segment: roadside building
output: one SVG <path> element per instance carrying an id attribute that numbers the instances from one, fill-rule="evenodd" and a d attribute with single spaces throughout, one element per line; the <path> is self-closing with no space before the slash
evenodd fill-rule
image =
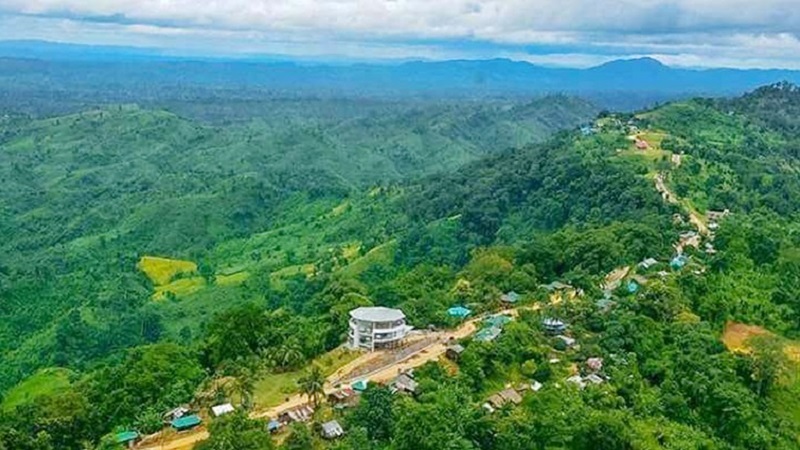
<path id="1" fill-rule="evenodd" d="M 511 304 L 515 304 L 520 300 L 521 296 L 517 293 L 513 291 L 510 291 L 510 292 L 503 294 L 500 299 L 502 303 Z"/>
<path id="2" fill-rule="evenodd" d="M 116 443 L 129 448 L 133 448 L 140 439 L 139 433 L 135 431 L 129 430 L 130 431 L 125 431 L 115 434 L 114 438 Z"/>
<path id="3" fill-rule="evenodd" d="M 394 392 L 407 393 L 413 395 L 417 393 L 418 383 L 407 373 L 402 373 L 392 381 L 391 385 L 391 389 L 394 394 Z"/>
<path id="4" fill-rule="evenodd" d="M 167 423 L 180 418 L 189 413 L 190 411 L 186 406 L 180 406 L 166 412 L 162 415 L 162 419 Z"/>
<path id="5" fill-rule="evenodd" d="M 232 404 L 228 403 L 219 405 L 211 407 L 212 412 L 215 417 L 219 417 L 226 414 L 233 412 L 234 408 Z"/>
<path id="6" fill-rule="evenodd" d="M 338 438 L 344 435 L 344 431 L 341 425 L 335 420 L 323 423 L 321 433 L 324 438 L 330 440 Z"/>
<path id="7" fill-rule="evenodd" d="M 450 317 L 455 317 L 461 319 L 463 319 L 470 315 L 472 311 L 466 307 L 460 306 L 455 306 L 450 308 L 449 308 L 447 312 Z"/>
<path id="8" fill-rule="evenodd" d="M 502 333 L 502 329 L 498 327 L 489 327 L 481 330 L 475 334 L 475 340 L 483 342 L 490 342 L 495 340 Z"/>
<path id="9" fill-rule="evenodd" d="M 459 344 L 455 344 L 447 347 L 445 354 L 447 358 L 453 361 L 458 361 L 465 350 L 463 346 Z"/>
<path id="10" fill-rule="evenodd" d="M 346 387 L 345 388 L 339 389 L 329 394 L 328 398 L 328 402 L 336 408 L 339 409 L 350 407 L 355 405 L 358 401 L 358 397 L 355 391 L 352 388 Z"/>
<path id="11" fill-rule="evenodd" d="M 191 414 L 193 415 L 186 415 L 172 421 L 171 425 L 175 430 L 179 431 L 185 431 L 193 428 L 201 424 L 202 420 L 197 415 Z"/>
<path id="12" fill-rule="evenodd" d="M 566 324 L 562 321 L 558 319 L 552 318 L 545 318 L 542 323 L 544 330 L 549 334 L 556 335 L 561 334 L 565 332 L 567 328 Z"/>
<path id="13" fill-rule="evenodd" d="M 365 349 L 371 351 L 397 347 L 401 344 L 412 327 L 407 325 L 405 315 L 401 310 L 383 307 L 361 307 L 350 311 L 349 332 L 349 346 L 353 349 Z"/>
<path id="14" fill-rule="evenodd" d="M 283 425 L 282 423 L 277 420 L 274 420 L 274 419 L 269 421 L 267 425 L 267 429 L 269 433 L 274 433 L 278 432 Z"/>

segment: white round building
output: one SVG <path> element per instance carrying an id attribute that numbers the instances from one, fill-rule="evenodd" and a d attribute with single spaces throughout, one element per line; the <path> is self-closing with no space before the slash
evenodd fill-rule
<path id="1" fill-rule="evenodd" d="M 405 315 L 401 310 L 383 307 L 360 307 L 350 311 L 349 332 L 349 346 L 353 349 L 361 348 L 371 351 L 399 346 L 412 327 L 407 325 Z"/>

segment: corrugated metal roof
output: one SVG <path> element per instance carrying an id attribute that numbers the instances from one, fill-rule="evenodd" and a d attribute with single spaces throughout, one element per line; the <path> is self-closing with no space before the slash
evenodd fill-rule
<path id="1" fill-rule="evenodd" d="M 184 429 L 192 427 L 199 425 L 203 421 L 196 415 L 189 415 L 173 420 L 171 423 L 172 426 L 177 429 Z"/>
<path id="2" fill-rule="evenodd" d="M 373 322 L 389 322 L 398 321 L 404 319 L 405 315 L 401 310 L 397 309 L 382 307 L 360 307 L 350 311 L 350 316 L 358 320 Z"/>

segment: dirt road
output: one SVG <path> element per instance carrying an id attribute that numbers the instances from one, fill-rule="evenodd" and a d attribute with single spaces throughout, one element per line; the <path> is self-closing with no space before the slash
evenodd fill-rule
<path id="1" fill-rule="evenodd" d="M 368 353 L 342 367 L 327 379 L 325 390 L 325 396 L 335 391 L 334 384 L 338 384 L 353 381 L 357 379 L 368 379 L 373 382 L 389 382 L 401 372 L 421 366 L 429 362 L 438 360 L 446 351 L 447 343 L 452 340 L 462 339 L 474 333 L 484 317 L 478 317 L 467 321 L 455 330 L 429 333 L 425 336 L 430 339 L 431 343 L 408 355 L 401 359 L 371 372 L 354 378 L 347 376 L 362 366 L 380 357 L 378 353 Z M 190 450 L 195 444 L 209 438 L 209 433 L 204 429 L 199 429 L 195 431 L 180 434 L 173 438 L 167 438 L 160 433 L 149 436 L 136 448 L 140 450 Z M 280 405 L 251 413 L 251 418 L 264 419 L 277 417 L 282 413 L 293 409 L 308 403 L 308 399 L 298 393 L 290 396 Z M 499 314 L 517 316 L 520 309 L 527 309 L 534 310 L 540 307 L 537 305 L 528 307 L 503 310 Z"/>

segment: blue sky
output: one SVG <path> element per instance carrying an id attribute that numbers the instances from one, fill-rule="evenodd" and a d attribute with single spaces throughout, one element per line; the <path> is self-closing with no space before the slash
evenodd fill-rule
<path id="1" fill-rule="evenodd" d="M 800 68 L 800 7 L 797 0 L 381 0 L 0 0 L 0 40 L 37 39 L 74 43 L 166 48 L 177 54 L 228 56 L 260 54 L 331 60 L 479 59 L 501 57 L 553 66 L 587 67 L 617 58 L 651 56 L 669 65 L 689 67 Z"/>

